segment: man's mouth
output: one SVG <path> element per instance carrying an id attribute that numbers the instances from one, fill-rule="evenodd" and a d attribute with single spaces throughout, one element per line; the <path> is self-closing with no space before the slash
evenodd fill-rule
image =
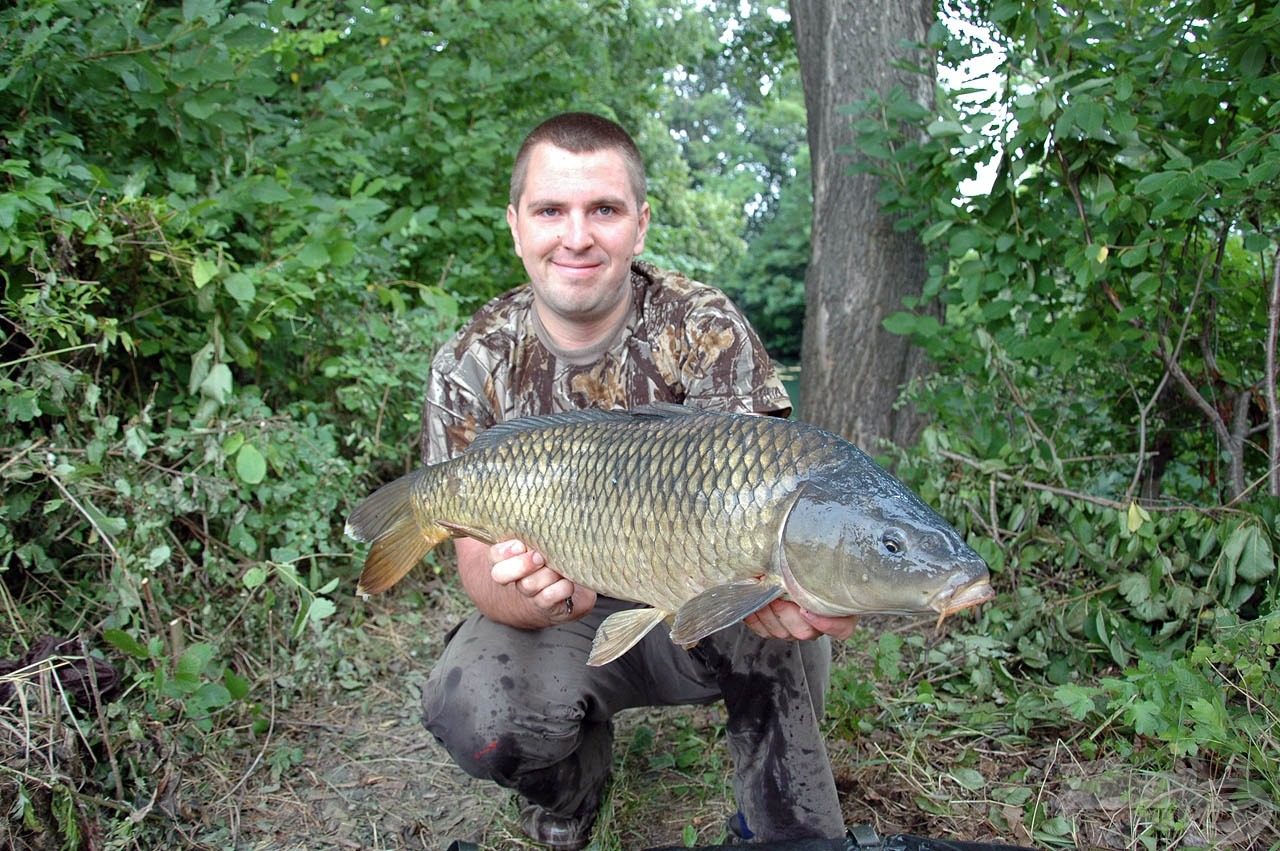
<path id="1" fill-rule="evenodd" d="M 561 261 L 552 261 L 552 265 L 565 274 L 572 276 L 580 276 L 594 271 L 599 268 L 601 264 L 592 262 L 571 261 L 567 262 Z"/>

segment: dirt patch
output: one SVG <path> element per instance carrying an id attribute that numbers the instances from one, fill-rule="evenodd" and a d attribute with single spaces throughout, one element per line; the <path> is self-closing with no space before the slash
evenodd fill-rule
<path id="1" fill-rule="evenodd" d="M 364 683 L 328 699 L 301 701 L 276 713 L 271 752 L 297 758 L 282 771 L 265 765 L 244 783 L 224 821 L 236 829 L 223 835 L 237 847 L 259 849 L 443 849 L 456 838 L 493 848 L 530 848 L 518 829 L 515 797 L 493 784 L 474 780 L 458 769 L 421 725 L 420 693 L 447 629 L 466 612 L 465 604 L 445 594 L 431 611 L 408 613 L 398 599 L 390 596 L 369 604 L 375 611 L 356 642 L 366 667 Z M 624 711 L 616 720 L 615 775 L 597 827 L 604 848 L 639 848 L 683 843 L 692 835 L 702 844 L 721 841 L 731 804 L 728 757 L 721 741 L 722 720 L 714 707 Z"/>

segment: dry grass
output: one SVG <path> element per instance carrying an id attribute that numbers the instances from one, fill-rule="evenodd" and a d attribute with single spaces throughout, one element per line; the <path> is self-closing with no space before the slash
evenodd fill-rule
<path id="1" fill-rule="evenodd" d="M 128 808 L 118 801 L 84 792 L 94 760 L 91 742 L 97 735 L 92 718 L 102 721 L 94 666 L 73 648 L 65 647 L 62 655 L 31 654 L 37 658 L 27 664 L 8 664 L 0 678 L 0 809 L 8 817 L 0 828 L 0 848 L 59 849 L 58 833 L 93 843 L 96 820 L 89 816 L 97 808 L 127 812 Z M 73 707 L 89 708 L 88 714 Z"/>

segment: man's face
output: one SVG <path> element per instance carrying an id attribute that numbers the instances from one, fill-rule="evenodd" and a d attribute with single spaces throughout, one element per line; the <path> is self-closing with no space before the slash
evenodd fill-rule
<path id="1" fill-rule="evenodd" d="M 516 250 L 531 280 L 540 316 L 550 331 L 554 326 L 611 325 L 626 309 L 631 259 L 643 250 L 650 212 L 648 205 L 637 203 L 623 155 L 613 149 L 577 154 L 544 142 L 531 151 L 526 180 L 517 205 L 508 206 L 507 215 Z"/>

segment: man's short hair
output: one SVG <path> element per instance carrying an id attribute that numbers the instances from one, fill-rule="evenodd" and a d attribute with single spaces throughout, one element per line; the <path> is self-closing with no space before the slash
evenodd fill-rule
<path id="1" fill-rule="evenodd" d="M 568 151 L 580 154 L 615 149 L 623 155 L 638 206 L 644 205 L 647 190 L 644 164 L 640 153 L 632 137 L 617 123 L 601 116 L 583 112 L 566 112 L 548 119 L 533 129 L 525 138 L 517 154 L 511 177 L 509 198 L 512 206 L 517 206 L 527 178 L 529 161 L 534 147 L 544 142 Z"/>

